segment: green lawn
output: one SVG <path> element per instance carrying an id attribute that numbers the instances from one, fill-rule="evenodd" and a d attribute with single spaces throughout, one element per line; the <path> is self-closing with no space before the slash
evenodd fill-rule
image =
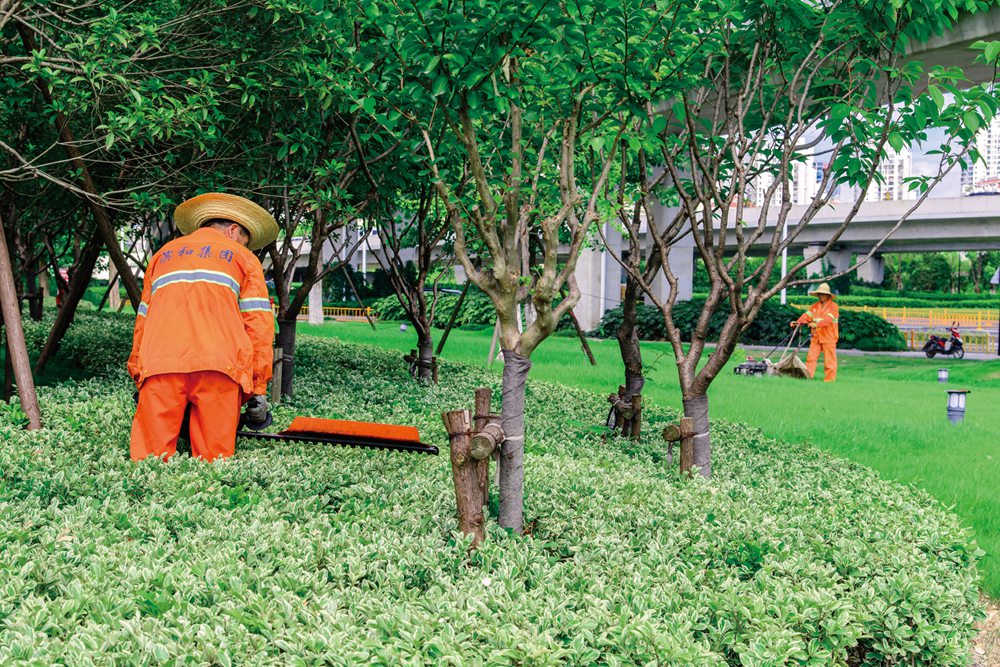
<path id="1" fill-rule="evenodd" d="M 724 370 L 710 391 L 712 416 L 749 422 L 777 439 L 794 442 L 805 441 L 878 470 L 884 477 L 919 485 L 956 511 L 975 532 L 980 547 L 988 552 L 982 565 L 983 589 L 996 599 L 1000 595 L 1000 362 L 841 355 L 838 382 L 832 385 L 775 378 L 745 378 Z M 590 341 L 598 365 L 591 368 L 576 339 L 557 337 L 544 342 L 533 358 L 532 377 L 566 383 L 604 394 L 614 390 L 622 380 L 622 369 L 616 341 Z M 406 351 L 415 345 L 413 330 L 401 334 L 397 323 L 383 322 L 374 333 L 366 323 L 332 323 L 320 326 L 301 324 L 299 332 Z M 645 397 L 659 404 L 680 407 L 680 396 L 671 352 L 665 343 L 648 343 L 643 345 L 646 363 L 651 366 Z M 492 331 L 455 331 L 451 335 L 443 355 L 446 359 L 484 365 Z M 950 387 L 971 389 L 965 423 L 957 427 L 946 420 L 944 387 L 935 381 L 938 367 L 950 368 Z M 594 415 L 596 425 L 604 416 Z M 502 363 L 492 365 L 500 373 Z"/>

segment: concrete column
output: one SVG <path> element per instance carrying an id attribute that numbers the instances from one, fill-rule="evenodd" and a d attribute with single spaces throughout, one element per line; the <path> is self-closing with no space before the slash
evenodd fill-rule
<path id="1" fill-rule="evenodd" d="M 822 260 L 816 260 L 806 266 L 806 273 L 807 277 L 812 277 L 822 275 L 824 269 Z M 803 258 L 807 261 L 811 259 L 817 255 L 823 247 L 823 244 L 812 244 L 803 249 Z"/>
<path id="2" fill-rule="evenodd" d="M 577 262 L 575 274 L 578 286 L 581 293 L 580 299 L 574 308 L 574 312 L 581 326 L 585 331 L 593 329 L 599 324 L 602 313 L 601 282 L 601 268 L 604 252 L 587 248 L 581 251 Z"/>
<path id="3" fill-rule="evenodd" d="M 600 248 L 582 250 L 577 263 L 576 276 L 581 295 L 580 300 L 574 308 L 574 313 L 585 331 L 591 330 L 597 327 L 604 313 L 618 306 L 621 301 L 621 266 L 609 252 Z M 621 233 L 612 225 L 606 224 L 603 232 L 613 252 L 620 255 L 622 243 Z"/>
<path id="4" fill-rule="evenodd" d="M 610 248 L 614 255 L 609 252 L 602 252 L 604 267 L 604 280 L 602 314 L 617 307 L 621 304 L 621 298 L 623 287 L 623 269 L 615 257 L 621 257 L 625 244 L 622 234 L 615 224 L 605 224 L 604 235 Z"/>
<path id="5" fill-rule="evenodd" d="M 668 253 L 668 261 L 672 272 L 678 280 L 678 301 L 686 301 L 692 299 L 695 252 L 695 245 L 693 235 L 688 231 L 671 247 Z M 664 301 L 669 297 L 670 287 L 662 270 L 655 277 L 651 286 L 654 293 L 659 300 Z M 650 206 L 650 212 L 654 219 L 648 223 L 660 231 L 670 222 L 664 209 L 658 202 Z M 652 234 L 647 234 L 643 244 L 646 254 L 654 244 Z M 652 306 L 652 300 L 646 297 L 645 302 Z"/>
<path id="6" fill-rule="evenodd" d="M 324 320 L 322 297 L 322 281 L 318 281 L 309 291 L 309 323 L 316 325 L 322 324 Z"/>
<path id="7" fill-rule="evenodd" d="M 109 285 L 115 283 L 108 296 L 108 309 L 113 312 L 117 312 L 117 311 L 121 305 L 121 295 L 120 297 L 121 282 L 116 280 L 118 273 L 113 262 L 109 262 Z"/>
<path id="8" fill-rule="evenodd" d="M 852 253 L 850 250 L 842 249 L 832 249 L 827 256 L 827 261 L 831 269 L 835 272 L 839 273 L 847 270 L 851 267 Z"/>
<path id="9" fill-rule="evenodd" d="M 859 279 L 867 283 L 880 284 L 884 281 L 885 260 L 881 254 L 875 254 L 868 262 L 858 268 L 857 273 Z"/>
<path id="10" fill-rule="evenodd" d="M 458 263 L 454 268 L 455 280 L 457 284 L 464 284 L 468 281 L 468 277 L 463 265 Z"/>

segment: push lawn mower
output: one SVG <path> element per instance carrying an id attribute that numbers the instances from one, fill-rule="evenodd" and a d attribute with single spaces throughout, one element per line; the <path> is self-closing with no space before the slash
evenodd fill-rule
<path id="1" fill-rule="evenodd" d="M 809 375 L 805 365 L 799 357 L 798 353 L 808 336 L 800 335 L 802 326 L 796 326 L 790 334 L 771 350 L 761 360 L 756 360 L 751 357 L 734 368 L 734 373 L 741 375 L 752 376 L 775 375 L 800 379 L 807 379 Z M 774 362 L 770 361 L 771 355 L 783 345 L 785 346 L 778 361 Z M 794 342 L 795 348 L 791 349 Z"/>

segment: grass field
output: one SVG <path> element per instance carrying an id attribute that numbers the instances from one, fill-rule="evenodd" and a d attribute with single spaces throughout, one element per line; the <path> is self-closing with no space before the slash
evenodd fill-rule
<path id="1" fill-rule="evenodd" d="M 987 554 L 982 564 L 983 589 L 994 598 L 1000 598 L 1000 434 L 1000 361 L 927 360 L 883 355 L 854 356 L 842 355 L 838 380 L 834 385 L 774 378 L 744 378 L 726 369 L 713 385 L 710 394 L 712 417 L 746 421 L 779 440 L 810 443 L 878 470 L 884 477 L 921 486 L 951 508 L 975 531 L 978 544 Z M 616 341 L 590 341 L 598 364 L 591 368 L 576 339 L 557 337 L 545 341 L 533 357 L 531 377 L 561 382 L 605 394 L 615 389 L 622 380 L 622 369 Z M 412 330 L 401 334 L 397 323 L 383 322 L 374 333 L 366 323 L 331 323 L 320 326 L 301 324 L 299 332 L 406 351 L 416 344 Z M 647 399 L 663 405 L 680 406 L 680 396 L 672 354 L 665 343 L 644 343 L 644 361 L 652 366 L 645 394 Z M 442 356 L 446 359 L 477 364 L 485 364 L 492 331 L 453 331 Z M 949 367 L 951 381 L 947 387 L 971 389 L 965 423 L 957 426 L 946 421 L 944 386 L 935 381 L 938 367 Z M 595 425 L 604 415 L 594 415 Z M 500 373 L 502 363 L 492 365 Z"/>

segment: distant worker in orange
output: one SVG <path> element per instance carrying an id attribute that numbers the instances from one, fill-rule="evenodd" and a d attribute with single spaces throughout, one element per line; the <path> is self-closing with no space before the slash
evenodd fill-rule
<path id="1" fill-rule="evenodd" d="M 807 356 L 806 365 L 810 378 L 814 377 L 821 352 L 824 357 L 824 382 L 832 382 L 836 380 L 837 370 L 837 359 L 836 348 L 839 337 L 839 309 L 834 301 L 835 297 L 830 290 L 829 284 L 824 282 L 816 290 L 809 292 L 809 296 L 816 296 L 819 300 L 811 306 L 809 310 L 791 324 L 792 327 L 807 325 L 812 331 L 812 337 Z"/>
<path id="2" fill-rule="evenodd" d="M 140 391 L 132 429 L 130 453 L 134 461 L 151 456 L 168 458 L 174 454 L 186 408 L 190 405 L 190 438 L 193 456 L 210 460 L 233 455 L 241 405 L 246 404 L 247 418 L 262 423 L 270 412 L 265 395 L 272 372 L 274 321 L 261 263 L 253 253 L 273 242 L 278 232 L 277 222 L 265 209 L 242 197 L 210 192 L 181 203 L 174 212 L 174 222 L 183 236 L 164 245 L 152 258 L 145 273 L 143 293 L 137 316 L 128 370 Z"/>

